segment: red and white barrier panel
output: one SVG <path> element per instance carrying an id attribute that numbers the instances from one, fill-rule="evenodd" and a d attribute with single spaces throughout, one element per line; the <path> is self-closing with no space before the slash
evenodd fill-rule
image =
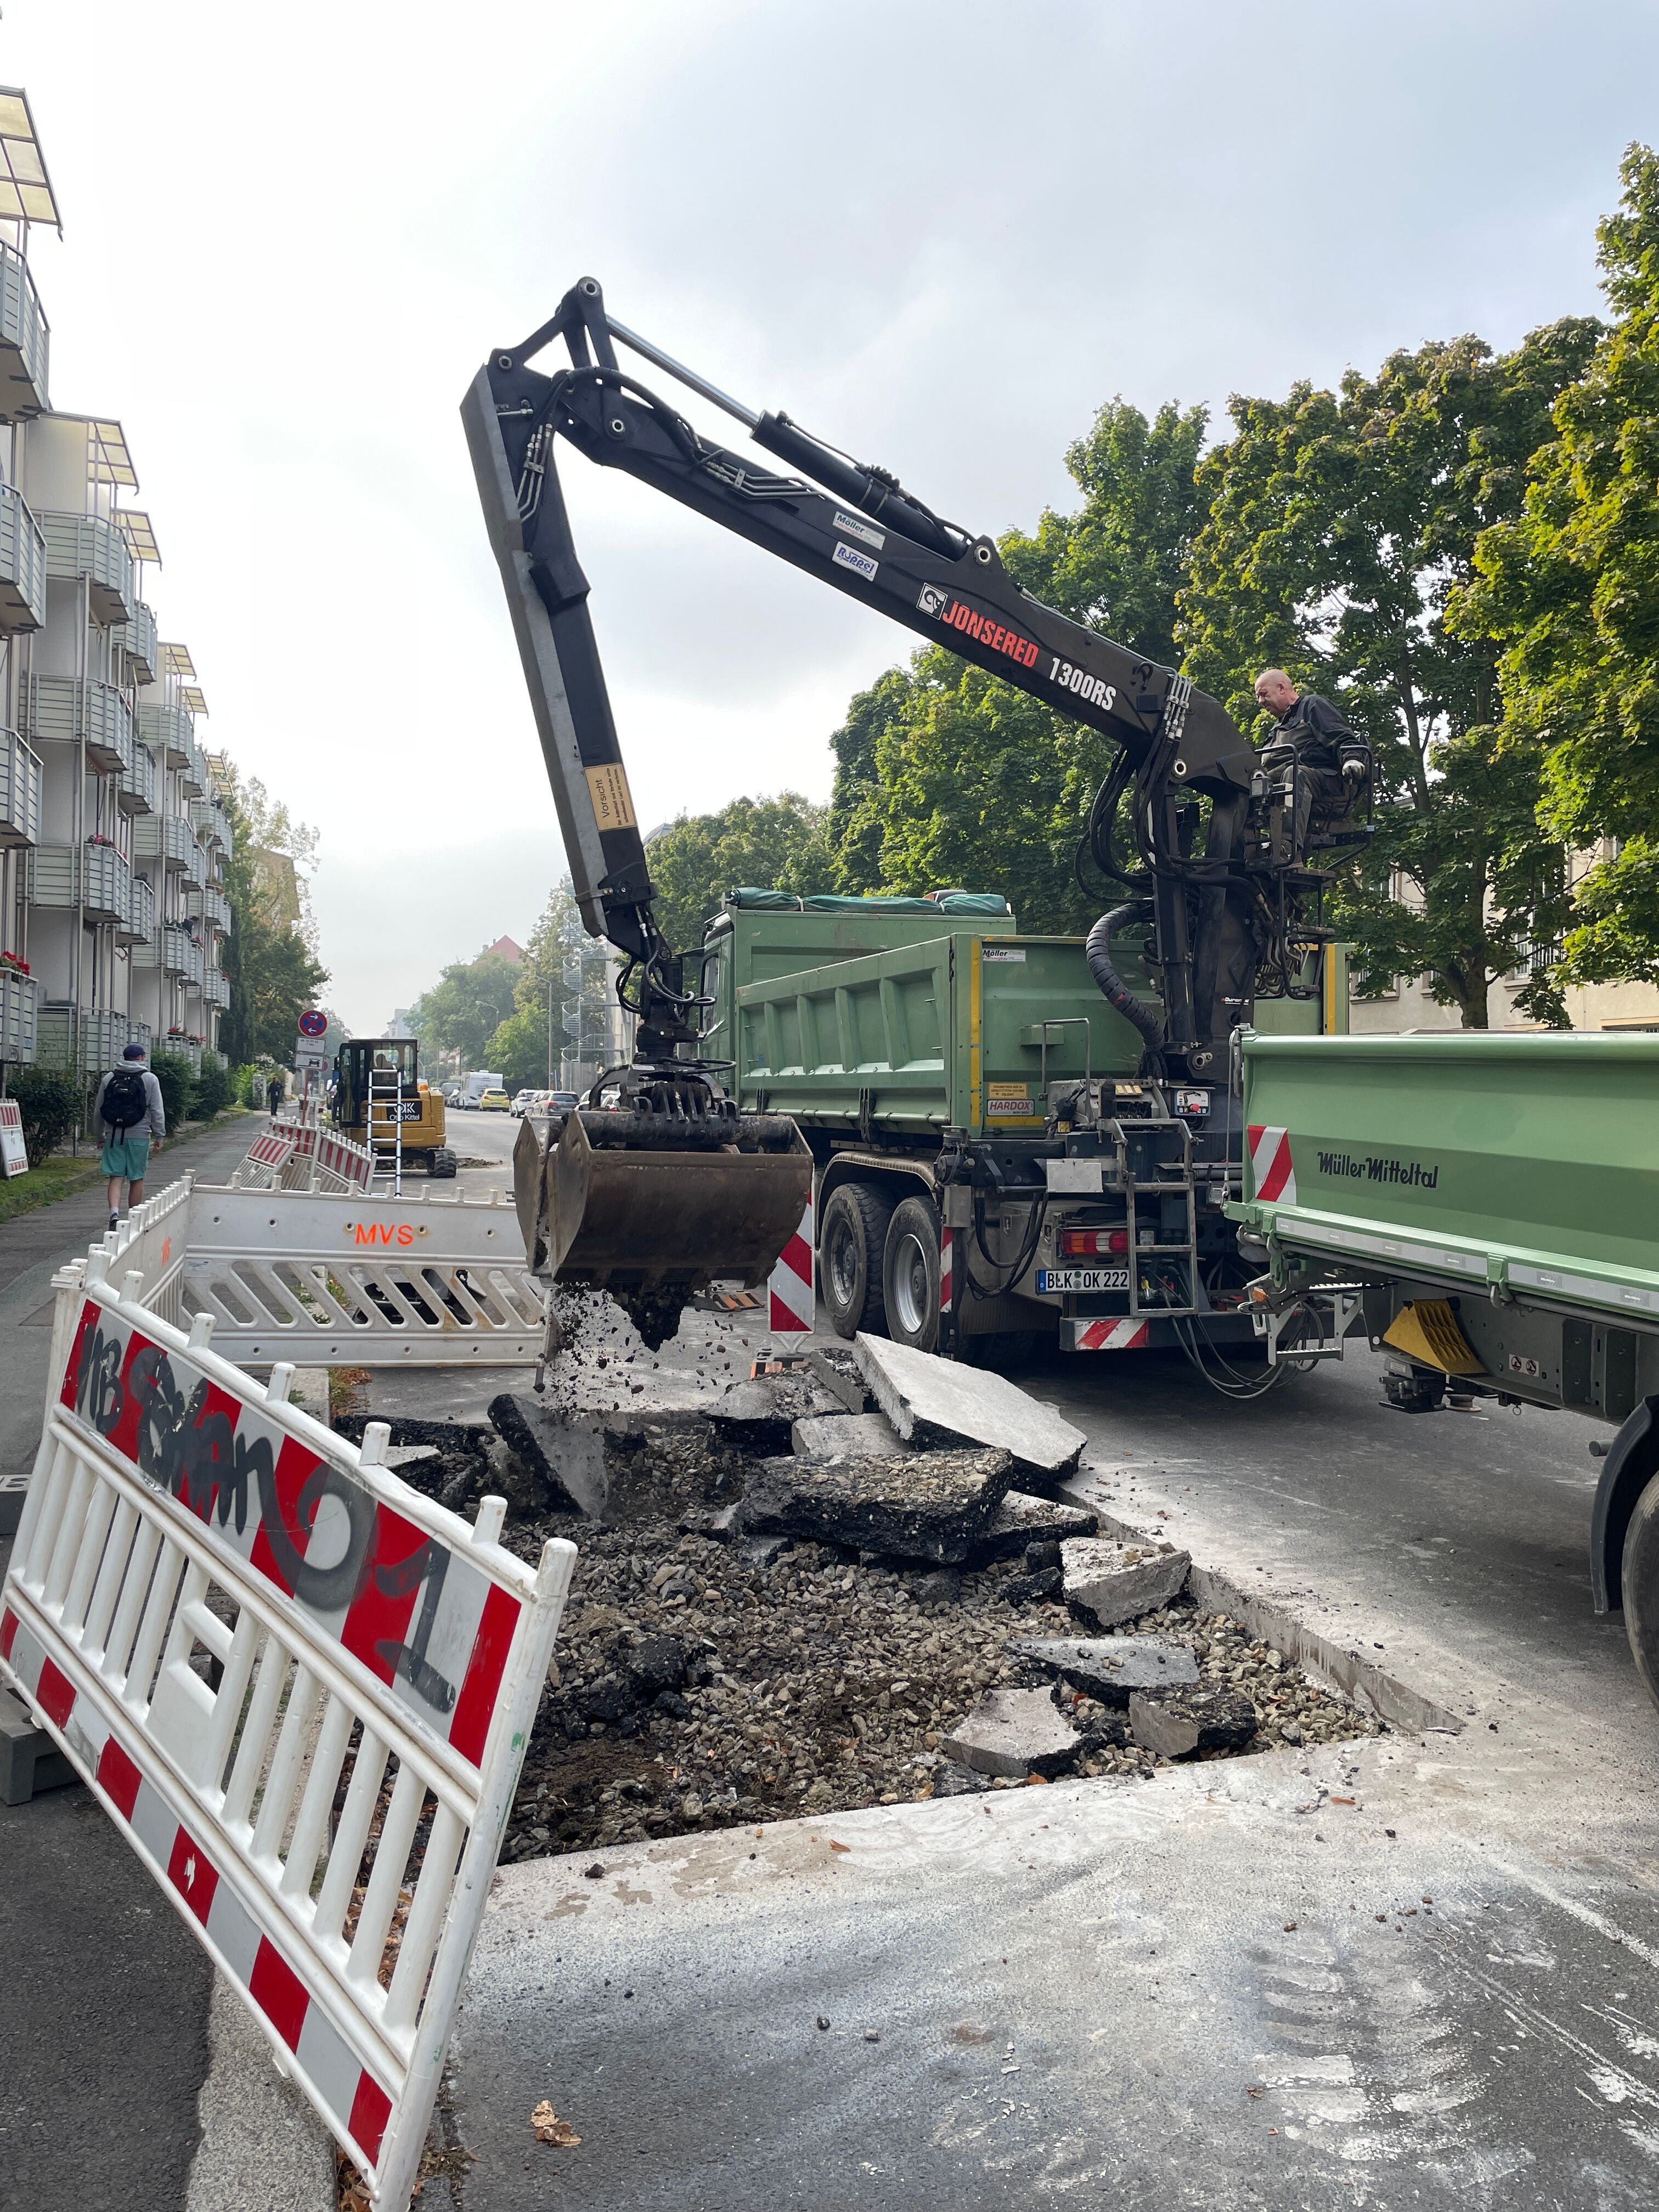
<path id="1" fill-rule="evenodd" d="M 1146 1347 L 1150 1339 L 1150 1322 L 1145 1320 L 1121 1318 L 1076 1322 L 1073 1348 L 1077 1351 L 1123 1351 Z"/>
<path id="2" fill-rule="evenodd" d="M 798 1229 L 786 1246 L 769 1279 L 769 1329 L 775 1336 L 811 1334 L 815 1323 L 814 1268 L 813 1262 L 814 1205 L 811 1196 Z"/>
<path id="3" fill-rule="evenodd" d="M 1261 1201 L 1281 1201 L 1291 1206 L 1297 1204 L 1297 1190 L 1289 1133 L 1283 1128 L 1252 1124 L 1247 1131 L 1251 1167 L 1251 1197 Z"/>
<path id="4" fill-rule="evenodd" d="M 206 1316 L 184 1337 L 107 1282 L 105 1255 L 93 1253 L 56 1402 L 52 1403 L 0 1603 L 0 1676 L 21 1690 L 265 2031 L 286 2067 L 366 2176 L 377 2205 L 404 2212 L 416 2177 L 451 2023 L 576 1556 L 568 1542 L 549 1542 L 534 1570 L 498 1547 L 503 1504 L 486 1499 L 471 1528 L 384 1469 L 385 1426 L 370 1426 L 361 1454 L 284 1400 L 292 1367 L 278 1366 L 268 1392 L 209 1348 Z"/>
<path id="5" fill-rule="evenodd" d="M 366 1190 L 370 1187 L 374 1170 L 374 1158 L 368 1146 L 313 1124 L 302 1124 L 295 1130 L 295 1159 L 313 1162 L 319 1172 L 340 1177 L 345 1185 Z"/>
<path id="6" fill-rule="evenodd" d="M 22 1126 L 21 1106 L 15 1099 L 0 1100 L 0 1175 L 7 1179 L 29 1172 Z"/>

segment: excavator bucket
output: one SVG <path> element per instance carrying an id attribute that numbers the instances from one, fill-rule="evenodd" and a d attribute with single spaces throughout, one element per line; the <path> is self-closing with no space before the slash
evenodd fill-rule
<path id="1" fill-rule="evenodd" d="M 513 1160 L 517 1209 L 532 1272 L 544 1279 L 609 1290 L 630 1314 L 648 1344 L 672 1334 L 685 1301 L 718 1279 L 757 1285 L 765 1279 L 799 1224 L 811 1194 L 813 1158 L 794 1122 L 781 1115 L 744 1115 L 724 1125 L 726 1143 L 697 1146 L 697 1132 L 660 1115 L 585 1109 L 568 1114 L 562 1131 L 544 1146 L 526 1117 Z"/>

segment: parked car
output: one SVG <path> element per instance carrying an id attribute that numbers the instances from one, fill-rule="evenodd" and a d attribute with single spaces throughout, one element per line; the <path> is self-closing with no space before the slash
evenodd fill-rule
<path id="1" fill-rule="evenodd" d="M 511 1111 L 509 1098 L 504 1089 L 490 1089 L 481 1093 L 477 1101 L 478 1109 L 484 1111 L 498 1111 L 507 1112 Z"/>
<path id="2" fill-rule="evenodd" d="M 515 1118 L 521 1118 L 532 1105 L 539 1094 L 532 1089 L 526 1088 L 520 1091 L 514 1097 L 511 1103 L 510 1111 Z"/>
<path id="3" fill-rule="evenodd" d="M 466 1103 L 465 1092 L 459 1087 L 454 1087 L 445 1094 L 446 1109 L 457 1109 L 463 1108 Z"/>
<path id="4" fill-rule="evenodd" d="M 556 1112 L 567 1112 L 576 1108 L 580 1104 L 579 1096 L 575 1091 L 555 1090 L 547 1096 L 550 1110 Z"/>

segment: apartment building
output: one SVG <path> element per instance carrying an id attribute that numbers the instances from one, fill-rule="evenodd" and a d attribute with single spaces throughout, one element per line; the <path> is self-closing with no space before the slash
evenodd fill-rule
<path id="1" fill-rule="evenodd" d="M 210 769 L 196 732 L 207 708 L 187 647 L 161 640 L 149 599 L 161 557 L 119 419 L 60 410 L 52 404 L 49 322 L 29 264 L 30 232 L 62 225 L 25 94 L 0 88 L 0 1061 L 98 1070 L 112 1063 L 130 1039 L 179 1054 L 199 1070 L 203 1050 L 217 1049 L 219 1018 L 229 994 L 219 957 L 230 923 L 222 873 L 233 849 L 221 778 Z"/>

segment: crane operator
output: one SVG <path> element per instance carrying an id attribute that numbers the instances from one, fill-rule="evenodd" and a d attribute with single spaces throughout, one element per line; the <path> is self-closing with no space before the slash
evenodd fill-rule
<path id="1" fill-rule="evenodd" d="M 1349 727 L 1340 710 L 1321 695 L 1299 690 L 1285 671 L 1272 667 L 1259 673 L 1253 688 L 1258 705 L 1273 714 L 1280 726 L 1263 754 L 1263 766 L 1273 773 L 1285 775 L 1293 768 L 1297 770 L 1294 836 L 1297 852 L 1305 851 L 1309 819 L 1316 803 L 1326 818 L 1334 819 L 1346 812 L 1370 773 L 1370 747 Z"/>

